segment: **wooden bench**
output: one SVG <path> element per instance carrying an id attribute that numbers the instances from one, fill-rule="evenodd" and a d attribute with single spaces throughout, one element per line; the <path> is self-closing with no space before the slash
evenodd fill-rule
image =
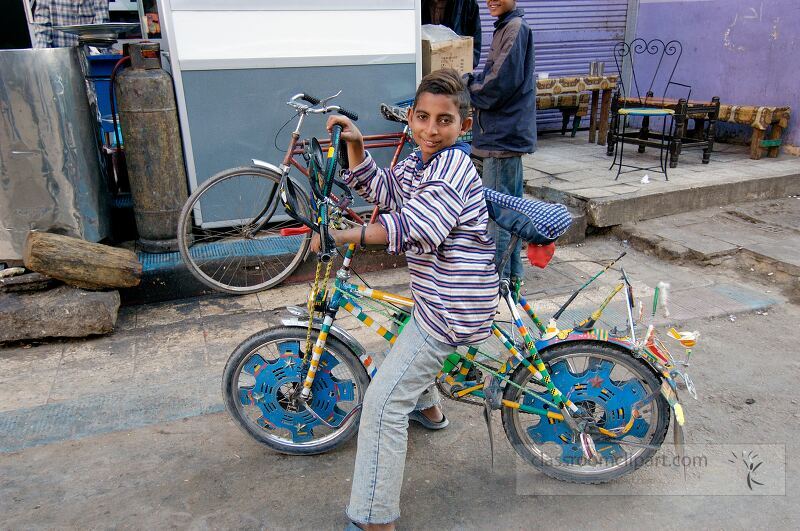
<path id="1" fill-rule="evenodd" d="M 788 125 L 791 107 L 752 106 L 743 106 L 723 104 L 720 108 L 718 121 L 751 126 L 753 130 L 750 146 L 750 158 L 756 160 L 762 157 L 764 148 L 768 150 L 767 157 L 775 157 L 779 155 L 783 132 Z"/>
<path id="2" fill-rule="evenodd" d="M 561 134 L 565 135 L 569 122 L 570 118 L 574 116 L 571 132 L 571 137 L 575 137 L 580 124 L 581 119 L 588 114 L 589 106 L 589 93 L 565 93 L 567 94 L 537 95 L 536 100 L 536 106 L 537 110 L 558 109 L 562 112 L 562 125 Z"/>
<path id="3" fill-rule="evenodd" d="M 589 133 L 589 142 L 594 143 L 598 132 L 597 143 L 605 146 L 607 130 L 609 123 L 609 112 L 612 92 L 617 86 L 618 76 L 613 74 L 594 76 L 582 75 L 540 79 L 536 80 L 537 94 L 537 108 L 539 108 L 539 98 L 545 96 L 555 96 L 571 94 L 591 93 L 591 103 Z M 568 117 L 565 117 L 564 124 L 568 123 Z M 566 127 L 562 125 L 562 132 L 566 131 Z M 600 104 L 598 120 L 598 103 Z M 547 108 L 557 108 L 552 106 Z"/>

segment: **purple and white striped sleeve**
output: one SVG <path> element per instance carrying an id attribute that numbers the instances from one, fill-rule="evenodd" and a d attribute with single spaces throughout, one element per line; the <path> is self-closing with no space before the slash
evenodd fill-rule
<path id="1" fill-rule="evenodd" d="M 353 169 L 345 171 L 342 176 L 345 183 L 352 187 L 361 197 L 370 202 L 377 205 L 382 209 L 397 210 L 402 201 L 398 185 L 404 167 L 402 162 L 393 168 L 385 169 L 379 168 L 369 153 L 365 151 L 365 160 Z"/>
<path id="2" fill-rule="evenodd" d="M 434 252 L 448 236 L 458 223 L 460 214 L 464 205 L 463 200 L 451 185 L 443 181 L 435 180 L 421 184 L 413 198 L 406 202 L 400 212 L 393 212 L 381 215 L 379 221 L 387 231 L 389 244 L 388 251 L 395 254 L 408 251 L 420 254 Z"/>

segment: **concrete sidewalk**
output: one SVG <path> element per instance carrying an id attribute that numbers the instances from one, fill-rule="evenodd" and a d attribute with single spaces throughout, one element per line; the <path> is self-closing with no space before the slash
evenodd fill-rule
<path id="1" fill-rule="evenodd" d="M 209 296 L 174 302 L 122 308 L 116 332 L 106 337 L 18 345 L 0 349 L 0 452 L 14 452 L 25 448 L 223 411 L 220 389 L 222 369 L 229 355 L 242 340 L 259 330 L 278 325 L 285 304 L 303 305 L 308 293 L 308 284 L 281 286 L 255 295 L 239 297 Z M 548 317 L 566 300 L 569 294 L 624 250 L 630 253 L 616 265 L 622 266 L 633 280 L 636 296 L 647 306 L 654 287 L 660 281 L 670 282 L 670 322 L 758 311 L 785 300 L 768 289 L 741 286 L 726 275 L 658 262 L 611 239 L 594 238 L 579 246 L 561 246 L 550 266 L 544 270 L 527 268 L 525 291 L 542 318 Z M 620 276 L 614 269 L 601 276 L 577 298 L 558 323 L 566 328 L 586 317 L 603 300 Z M 337 323 L 347 329 L 378 359 L 387 348 L 387 343 L 343 311 Z M 363 275 L 371 285 L 396 293 L 408 295 L 407 270 L 401 269 Z M 626 311 L 619 295 L 605 311 L 600 327 L 624 327 Z"/>
<path id="2" fill-rule="evenodd" d="M 800 158 L 784 154 L 779 157 L 750 160 L 747 146 L 716 143 L 709 164 L 701 164 L 701 151 L 687 150 L 681 154 L 678 167 L 668 170 L 669 181 L 660 173 L 640 171 L 624 173 L 615 181 L 616 169 L 608 170 L 613 158 L 607 156 L 605 146 L 587 143 L 587 132 L 581 132 L 574 138 L 549 135 L 540 138 L 537 152 L 523 158 L 526 191 L 535 196 L 585 209 L 589 226 L 605 227 L 744 201 L 773 198 L 800 193 Z M 624 157 L 632 164 L 647 166 L 658 165 L 658 150 L 650 149 L 642 155 L 628 146 Z M 646 173 L 649 177 L 649 184 L 640 182 Z"/>
<path id="3" fill-rule="evenodd" d="M 741 203 L 621 225 L 613 230 L 617 236 L 628 241 L 637 249 L 653 253 L 662 258 L 686 262 L 715 265 L 726 265 L 747 275 L 761 278 L 784 287 L 791 297 L 800 297 L 800 196 L 791 196 L 778 199 Z"/>

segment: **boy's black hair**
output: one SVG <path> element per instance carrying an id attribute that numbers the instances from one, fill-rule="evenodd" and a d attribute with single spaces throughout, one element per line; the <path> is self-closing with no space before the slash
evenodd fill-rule
<path id="1" fill-rule="evenodd" d="M 423 93 L 438 94 L 449 96 L 458 107 L 460 116 L 462 121 L 466 119 L 469 113 L 471 104 L 470 96 L 466 86 L 457 71 L 453 69 L 447 68 L 432 72 L 425 76 L 418 87 L 415 96 L 415 103 Z"/>

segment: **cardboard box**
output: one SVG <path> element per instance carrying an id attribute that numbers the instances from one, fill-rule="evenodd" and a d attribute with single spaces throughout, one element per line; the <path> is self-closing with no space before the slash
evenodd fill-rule
<path id="1" fill-rule="evenodd" d="M 473 57 L 473 37 L 458 37 L 458 39 L 434 41 L 422 39 L 422 74 L 423 76 L 433 71 L 445 68 L 453 68 L 462 74 L 472 71 Z"/>

